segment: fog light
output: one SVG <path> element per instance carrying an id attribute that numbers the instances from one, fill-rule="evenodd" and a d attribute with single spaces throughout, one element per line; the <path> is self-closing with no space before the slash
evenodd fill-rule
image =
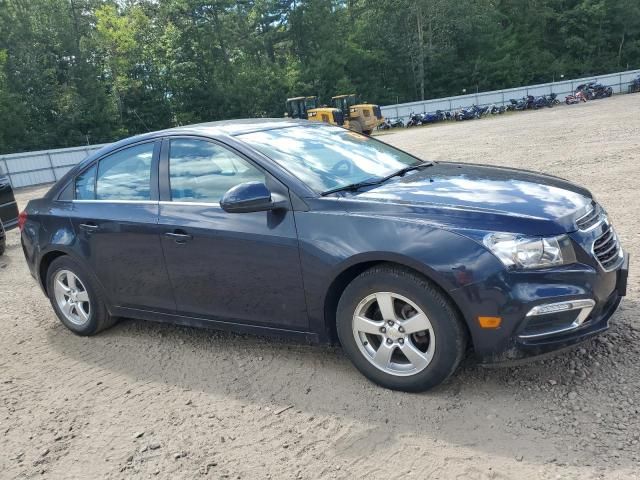
<path id="1" fill-rule="evenodd" d="M 568 303 L 564 303 L 545 305 L 539 306 L 535 311 L 535 315 L 543 315 L 565 311 L 573 309 L 571 302 L 566 302 Z"/>
<path id="2" fill-rule="evenodd" d="M 527 316 L 534 316 L 552 314 L 566 311 L 584 309 L 589 309 L 589 311 L 594 307 L 595 301 L 591 299 L 579 299 L 575 300 L 539 305 L 531 309 L 527 314 Z"/>
<path id="3" fill-rule="evenodd" d="M 496 329 L 500 327 L 502 319 L 501 317 L 478 316 L 478 321 L 481 327 L 485 329 Z"/>

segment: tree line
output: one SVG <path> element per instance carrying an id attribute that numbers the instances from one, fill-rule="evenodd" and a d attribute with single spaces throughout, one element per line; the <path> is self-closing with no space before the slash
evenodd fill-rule
<path id="1" fill-rule="evenodd" d="M 133 134 L 183 124 L 239 117 L 283 116 L 285 98 L 298 95 L 318 95 L 325 102 L 335 94 L 357 92 L 367 101 L 386 104 L 441 97 L 468 91 L 496 89 L 548 81 L 554 78 L 601 74 L 640 66 L 640 2 L 634 0 L 145 0 L 0 0 L 0 153 L 108 142 Z"/>

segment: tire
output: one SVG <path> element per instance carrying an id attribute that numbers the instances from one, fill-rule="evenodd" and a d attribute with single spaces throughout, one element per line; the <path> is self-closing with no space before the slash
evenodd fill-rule
<path id="1" fill-rule="evenodd" d="M 62 323 L 70 330 L 79 336 L 89 336 L 94 335 L 110 327 L 118 320 L 109 314 L 104 300 L 92 277 L 80 263 L 68 256 L 62 256 L 55 259 L 48 268 L 46 275 L 47 294 L 56 314 Z M 68 301 L 73 299 L 69 295 L 74 295 L 76 303 L 66 314 L 61 306 L 62 296 Z M 74 284 L 70 288 L 70 281 Z M 55 284 L 60 281 L 60 285 Z"/>
<path id="2" fill-rule="evenodd" d="M 370 136 L 372 132 L 372 130 L 364 130 L 362 133 L 365 135 Z"/>
<path id="3" fill-rule="evenodd" d="M 360 372 L 371 381 L 385 388 L 410 392 L 420 392 L 428 390 L 441 384 L 454 373 L 464 356 L 467 342 L 467 331 L 462 320 L 451 302 L 429 281 L 420 275 L 402 267 L 384 264 L 369 269 L 354 279 L 345 289 L 340 299 L 337 310 L 337 333 L 345 353 Z M 381 352 L 389 352 L 387 361 L 375 363 L 375 357 Z M 382 316 L 378 297 L 386 306 L 387 315 Z M 405 354 L 405 350 L 419 360 L 412 363 Z M 419 318 L 420 313 L 424 314 L 420 323 L 406 323 Z M 362 325 L 372 333 L 365 333 L 359 330 Z M 395 315 L 392 324 L 388 322 L 388 315 Z M 415 330 L 426 325 L 429 330 Z M 420 356 L 416 357 L 414 352 L 419 349 Z M 384 300 L 388 296 L 393 299 L 389 302 Z M 380 333 L 383 326 L 385 333 Z"/>
<path id="4" fill-rule="evenodd" d="M 356 121 L 353 121 L 349 123 L 349 129 L 353 131 L 358 133 L 362 133 L 363 131 L 360 122 Z"/>

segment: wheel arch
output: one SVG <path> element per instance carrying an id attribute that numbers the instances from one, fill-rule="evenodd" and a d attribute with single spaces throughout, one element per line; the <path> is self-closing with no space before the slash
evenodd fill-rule
<path id="1" fill-rule="evenodd" d="M 110 312 L 112 306 L 109 295 L 93 270 L 89 267 L 71 251 L 65 249 L 55 248 L 42 254 L 37 266 L 38 276 L 38 280 L 43 291 L 48 296 L 47 285 L 47 273 L 50 266 L 59 257 L 66 256 L 81 264 L 83 264 L 84 268 L 93 281 L 96 287 L 105 301 L 108 309 Z"/>
<path id="2" fill-rule="evenodd" d="M 68 256 L 67 252 L 60 250 L 52 250 L 47 252 L 42 256 L 38 265 L 38 280 L 43 291 L 48 295 L 47 288 L 47 273 L 50 266 L 53 261 L 58 258 L 62 256 Z"/>
<path id="3" fill-rule="evenodd" d="M 450 295 L 443 281 L 437 277 L 436 272 L 423 265 L 418 266 L 409 259 L 401 258 L 386 258 L 382 257 L 378 259 L 361 259 L 343 267 L 330 283 L 326 291 L 323 304 L 324 325 L 328 339 L 333 343 L 339 343 L 336 328 L 336 318 L 338 303 L 346 287 L 361 273 L 376 266 L 386 265 L 400 267 L 420 276 L 430 283 L 445 297 L 462 320 L 471 347 L 473 347 L 473 339 L 465 317 L 454 298 Z"/>

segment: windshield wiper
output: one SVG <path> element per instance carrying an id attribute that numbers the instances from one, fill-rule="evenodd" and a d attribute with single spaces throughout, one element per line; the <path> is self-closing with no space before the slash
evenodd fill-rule
<path id="1" fill-rule="evenodd" d="M 335 188 L 322 192 L 320 196 L 324 196 L 341 191 L 356 191 L 367 186 L 379 185 L 396 176 L 402 176 L 411 171 L 418 170 L 435 165 L 433 162 L 424 162 L 422 163 L 405 167 L 387 176 L 374 180 L 358 182 Z"/>
<path id="2" fill-rule="evenodd" d="M 432 162 L 424 162 L 421 163 L 405 167 L 387 176 L 380 179 L 377 183 L 382 183 L 394 177 L 399 176 L 403 176 L 410 171 L 419 170 L 423 168 L 429 167 L 435 164 Z"/>
<path id="3" fill-rule="evenodd" d="M 381 182 L 378 180 L 373 181 L 368 181 L 358 182 L 335 188 L 325 191 L 320 194 L 321 196 L 325 196 L 329 195 L 333 193 L 344 191 L 356 191 L 363 187 L 377 185 Z"/>

